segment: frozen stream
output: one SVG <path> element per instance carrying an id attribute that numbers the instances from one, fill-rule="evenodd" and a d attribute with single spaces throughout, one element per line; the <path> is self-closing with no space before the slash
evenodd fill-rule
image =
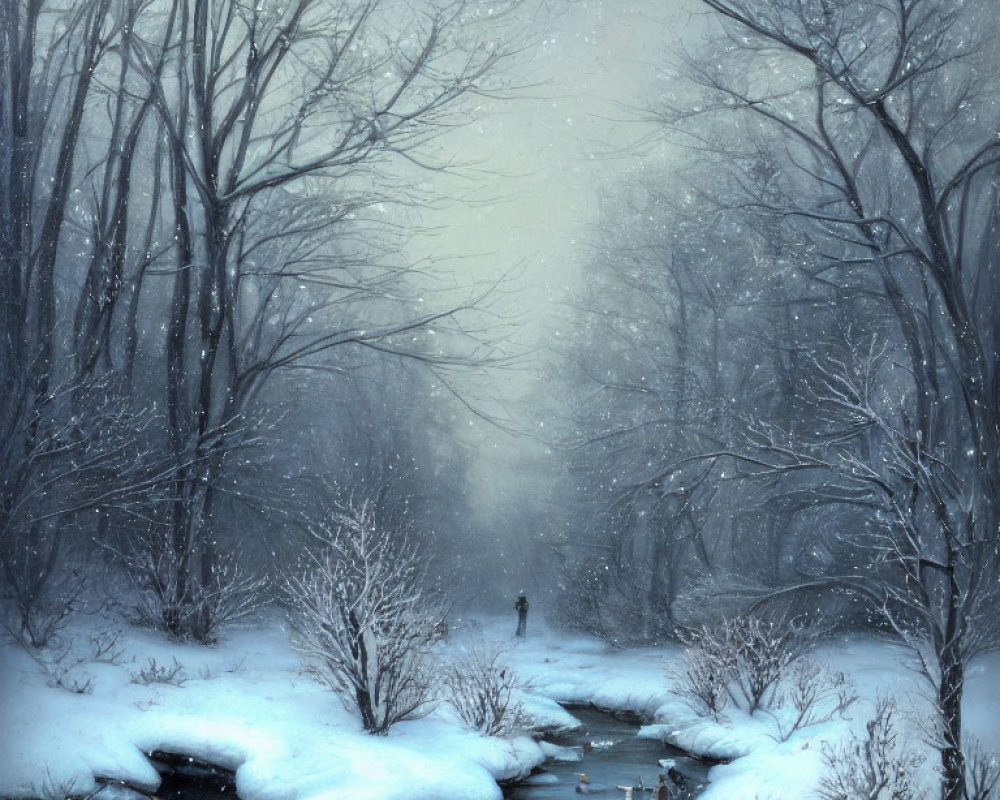
<path id="1" fill-rule="evenodd" d="M 640 777 L 647 790 L 656 786 L 658 774 L 667 770 L 658 762 L 670 758 L 677 770 L 687 779 L 694 798 L 705 781 L 708 765 L 656 740 L 636 738 L 637 724 L 612 714 L 587 707 L 574 707 L 569 710 L 583 724 L 579 729 L 552 739 L 554 756 L 535 774 L 522 783 L 505 790 L 505 800 L 580 800 L 582 795 L 576 791 L 582 772 L 589 777 L 587 794 L 603 800 L 616 800 L 625 796 L 617 785 L 636 785 Z M 94 800 L 237 800 L 234 777 L 231 771 L 183 756 L 158 752 L 150 755 L 164 782 L 154 796 L 111 784 L 94 794 Z M 641 797 L 651 800 L 651 792 L 647 791 Z M 633 800 L 642 800 L 636 793 Z"/>
<path id="2" fill-rule="evenodd" d="M 585 707 L 571 707 L 569 711 L 583 723 L 581 728 L 560 738 L 552 739 L 553 743 L 572 749 L 566 755 L 580 759 L 571 761 L 551 760 L 544 765 L 543 769 L 523 783 L 510 788 L 505 794 L 507 800 L 579 800 L 582 795 L 576 792 L 580 773 L 585 773 L 589 779 L 590 795 L 610 800 L 624 797 L 624 792 L 615 787 L 619 785 L 635 785 L 640 776 L 647 790 L 656 787 L 658 774 L 667 771 L 658 763 L 662 759 L 673 759 L 676 770 L 687 778 L 696 796 L 698 785 L 705 783 L 708 765 L 654 740 L 636 738 L 638 726 L 608 713 Z M 651 798 L 648 791 L 643 797 Z"/>

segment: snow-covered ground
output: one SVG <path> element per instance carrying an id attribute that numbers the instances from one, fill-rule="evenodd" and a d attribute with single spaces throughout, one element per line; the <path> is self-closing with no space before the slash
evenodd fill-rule
<path id="1" fill-rule="evenodd" d="M 722 723 L 696 716 L 681 698 L 671 692 L 666 675 L 670 666 L 681 664 L 682 652 L 678 646 L 610 651 L 594 641 L 545 632 L 519 645 L 508 658 L 521 675 L 530 679 L 533 691 L 561 702 L 590 702 L 606 708 L 632 710 L 656 722 L 642 728 L 639 735 L 660 738 L 690 753 L 730 762 L 712 768 L 703 800 L 801 800 L 815 795 L 818 780 L 824 769 L 823 744 L 835 745 L 854 734 L 862 734 L 879 697 L 894 697 L 898 705 L 898 745 L 924 757 L 923 780 L 933 782 L 937 756 L 926 742 L 932 712 L 924 681 L 913 669 L 911 653 L 900 645 L 870 637 L 846 637 L 828 642 L 811 655 L 822 664 L 851 677 L 859 698 L 843 718 L 801 729 L 781 743 L 774 721 L 763 713 L 750 717 L 738 710 L 727 709 Z M 1000 753 L 1000 653 L 974 661 L 967 680 L 964 708 L 965 729 L 993 753 Z"/>
<path id="2" fill-rule="evenodd" d="M 387 737 L 368 737 L 337 697 L 304 674 L 278 617 L 229 630 L 214 649 L 171 643 L 149 632 L 126 627 L 118 641 L 122 654 L 116 664 L 93 662 L 79 668 L 93 680 L 91 694 L 76 694 L 48 686 L 39 666 L 17 646 L 0 647 L 0 797 L 39 796 L 46 785 L 88 791 L 96 775 L 154 789 L 159 779 L 143 752 L 162 750 L 182 753 L 235 769 L 241 800 L 333 800 L 366 796 L 415 800 L 495 800 L 501 796 L 496 781 L 524 774 L 544 759 L 544 750 L 529 737 L 488 738 L 465 730 L 444 704 L 424 720 L 397 724 Z M 469 622 L 454 631 L 442 648 L 442 657 L 483 640 L 507 648 L 506 659 L 528 685 L 522 700 L 539 727 L 568 726 L 574 721 L 555 701 L 634 710 L 655 721 L 642 734 L 663 737 L 685 749 L 733 760 L 712 770 L 705 800 L 778 800 L 809 797 L 821 768 L 822 742 L 842 738 L 864 723 L 878 694 L 893 694 L 908 713 L 904 735 L 913 747 L 923 747 L 918 720 L 928 715 L 920 679 L 903 665 L 908 654 L 897 646 L 869 639 L 848 639 L 825 646 L 820 658 L 853 676 L 863 700 L 850 710 L 851 722 L 839 720 L 801 730 L 781 744 L 766 718 L 743 719 L 733 714 L 723 725 L 697 719 L 669 689 L 664 664 L 681 658 L 678 648 L 611 650 L 597 640 L 540 629 L 533 619 L 526 641 L 514 642 L 510 619 Z M 966 705 L 966 724 L 991 749 L 1000 749 L 1000 656 L 973 665 Z M 160 667 L 180 663 L 186 680 L 180 685 L 135 683 L 132 677 L 150 666 L 150 658 Z M 81 654 L 90 647 L 91 621 L 68 631 Z"/>
<path id="3" fill-rule="evenodd" d="M 305 675 L 277 616 L 261 624 L 229 630 L 217 648 L 171 643 L 150 632 L 127 628 L 119 639 L 123 652 L 118 664 L 94 663 L 81 668 L 93 678 L 92 694 L 75 694 L 48 686 L 38 667 L 23 650 L 12 646 L 0 648 L 0 675 L 4 675 L 0 705 L 0 796 L 41 795 L 44 781 L 57 787 L 73 781 L 77 791 L 88 791 L 95 775 L 123 780 L 141 787 L 156 788 L 159 778 L 142 753 L 157 750 L 180 753 L 237 770 L 237 789 L 242 800 L 332 800 L 362 796 L 479 800 L 501 796 L 495 780 L 523 774 L 545 758 L 540 748 L 529 736 L 492 740 L 464 730 L 444 707 L 427 719 L 397 725 L 387 737 L 368 737 L 337 696 Z M 150 658 L 160 667 L 180 664 L 187 679 L 180 685 L 135 683 L 132 677 L 150 666 Z M 539 701 L 532 704 L 537 713 L 548 711 L 547 724 L 558 724 L 563 713 L 554 703 Z M 82 627 L 70 632 L 85 651 L 90 631 Z"/>

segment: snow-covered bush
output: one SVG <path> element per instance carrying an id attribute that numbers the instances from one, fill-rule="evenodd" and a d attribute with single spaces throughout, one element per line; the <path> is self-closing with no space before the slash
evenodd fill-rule
<path id="1" fill-rule="evenodd" d="M 836 671 L 808 657 L 802 657 L 794 662 L 782 684 L 780 705 L 787 714 L 773 713 L 780 739 L 785 742 L 797 729 L 829 721 L 839 714 L 843 714 L 857 699 L 854 683 L 842 672 Z"/>
<path id="2" fill-rule="evenodd" d="M 414 549 L 395 540 L 389 531 L 377 523 L 372 503 L 339 509 L 309 530 L 319 546 L 307 550 L 304 572 L 286 580 L 285 587 L 295 633 L 294 642 L 316 678 L 341 695 L 346 705 L 359 713 L 364 729 L 373 734 L 385 734 L 395 722 L 426 715 L 433 699 L 434 674 L 429 657 L 430 646 L 437 638 L 441 617 L 435 602 L 421 586 L 421 564 Z"/>
<path id="3" fill-rule="evenodd" d="M 717 716 L 725 704 L 719 695 L 722 688 L 734 706 L 745 710 L 752 715 L 759 709 L 771 707 L 778 693 L 780 684 L 793 662 L 804 652 L 804 632 L 789 620 L 775 621 L 752 615 L 729 618 L 714 628 L 704 626 L 685 635 L 685 670 L 679 675 L 680 683 L 678 690 L 685 697 L 692 698 Z"/>
<path id="4" fill-rule="evenodd" d="M 783 741 L 800 728 L 825 722 L 842 713 L 857 699 L 853 684 L 844 674 L 830 669 L 804 655 L 812 638 L 811 632 L 787 618 L 769 620 L 754 616 L 728 618 L 714 628 L 706 626 L 687 633 L 683 639 L 686 645 L 683 664 L 668 667 L 673 689 L 696 713 L 720 721 L 727 706 L 740 709 L 752 715 L 760 711 L 771 716 L 775 723 L 778 739 Z"/>
<path id="5" fill-rule="evenodd" d="M 674 684 L 674 692 L 683 698 L 694 711 L 700 715 L 709 715 L 718 722 L 728 702 L 729 671 L 717 657 L 717 653 L 712 649 L 701 647 L 693 642 L 686 650 L 682 668 L 671 667 L 670 674 Z"/>
<path id="6" fill-rule="evenodd" d="M 479 731 L 488 736 L 505 735 L 525 726 L 527 718 L 520 703 L 512 697 L 519 684 L 516 673 L 501 662 L 499 651 L 474 648 L 465 657 L 457 660 L 445 668 L 444 681 L 449 701 L 460 717 L 470 729 Z"/>
<path id="7" fill-rule="evenodd" d="M 777 622 L 754 616 L 744 616 L 727 620 L 723 625 L 724 641 L 731 672 L 730 692 L 736 705 L 746 708 L 750 714 L 773 703 L 781 681 L 785 676 L 793 662 L 801 655 L 804 643 L 801 631 L 791 622 L 783 620 Z"/>
<path id="8" fill-rule="evenodd" d="M 175 639 L 192 639 L 203 644 L 215 644 L 220 627 L 255 613 L 267 600 L 268 579 L 246 572 L 233 555 L 217 554 L 210 574 L 197 583 L 184 576 L 194 568 L 189 553 L 181 554 L 164 540 L 162 530 L 151 530 L 135 537 L 128 550 L 114 553 L 120 558 L 137 590 L 137 600 L 134 610 L 135 621 L 163 631 Z"/>
<path id="9" fill-rule="evenodd" d="M 174 656 L 171 664 L 158 664 L 154 658 L 150 657 L 147 660 L 147 665 L 132 673 L 132 683 L 143 685 L 148 685 L 156 683 L 178 686 L 183 685 L 187 679 L 182 666 Z"/>
<path id="10" fill-rule="evenodd" d="M 89 581 L 81 567 L 86 561 L 84 551 L 74 539 L 80 532 L 75 530 L 68 534 L 58 530 L 58 525 L 38 525 L 25 530 L 7 531 L 5 540 L 0 545 L 0 627 L 5 634 L 25 648 L 40 649 L 61 646 L 59 634 L 85 601 Z"/>
<path id="11" fill-rule="evenodd" d="M 116 665 L 122 662 L 125 656 L 125 650 L 121 644 L 120 639 L 122 633 L 121 629 L 99 630 L 88 636 L 88 643 L 90 647 L 90 660 Z"/>
<path id="12" fill-rule="evenodd" d="M 897 742 L 897 734 L 893 719 L 896 709 L 893 700 L 882 699 L 878 702 L 875 716 L 867 722 L 865 737 L 856 737 L 838 747 L 824 745 L 823 755 L 827 770 L 820 782 L 818 795 L 825 800 L 921 800 L 925 795 L 916 784 L 915 773 L 922 761 L 920 757 L 903 751 Z"/>
<path id="13" fill-rule="evenodd" d="M 41 652 L 28 650 L 29 653 L 45 674 L 47 686 L 61 689 L 74 694 L 91 694 L 93 690 L 93 679 L 85 667 L 89 659 L 78 655 L 74 650 L 73 643 L 69 642 L 57 650 L 51 648 Z"/>

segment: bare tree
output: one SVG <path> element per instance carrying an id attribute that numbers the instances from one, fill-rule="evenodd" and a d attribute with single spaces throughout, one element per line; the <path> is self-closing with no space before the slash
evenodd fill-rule
<path id="1" fill-rule="evenodd" d="M 110 1 L 66 7 L 40 0 L 25 3 L 5 3 L 0 11 L 0 412 L 0 551 L 3 555 L 3 589 L 16 608 L 15 629 L 34 645 L 44 645 L 75 593 L 71 588 L 59 601 L 53 598 L 51 580 L 63 564 L 66 521 L 82 510 L 92 510 L 105 488 L 99 481 L 104 469 L 124 466 L 129 445 L 95 441 L 101 422 L 118 422 L 121 409 L 101 387 L 80 379 L 72 370 L 60 369 L 57 271 L 71 199 L 81 135 L 95 75 L 118 32 Z M 99 399 L 90 417 L 77 417 L 73 396 L 82 392 Z"/>
<path id="2" fill-rule="evenodd" d="M 996 797 L 996 791 L 1000 783 L 1000 761 L 994 753 L 987 750 L 978 741 L 966 742 L 966 750 L 968 770 L 967 786 L 969 800 L 989 800 Z"/>
<path id="3" fill-rule="evenodd" d="M 264 385 L 279 371 L 328 371 L 333 350 L 352 348 L 401 353 L 433 363 L 479 363 L 490 353 L 474 344 L 447 355 L 425 349 L 420 332 L 431 327 L 466 335 L 461 318 L 477 304 L 474 298 L 426 314 L 390 297 L 412 272 L 379 265 L 363 210 L 380 201 L 399 202 L 405 194 L 390 199 L 375 180 L 390 158 L 405 158 L 422 164 L 419 148 L 440 131 L 464 95 L 489 90 L 491 77 L 510 52 L 478 31 L 474 3 L 430 4 L 401 20 L 397 3 L 301 1 L 247 5 L 231 0 L 173 0 L 162 13 L 172 34 L 161 47 L 137 48 L 136 58 L 149 86 L 169 151 L 176 264 L 164 347 L 166 408 L 171 450 L 179 465 L 174 477 L 168 553 L 174 562 L 176 596 L 166 607 L 182 608 L 217 581 L 218 525 L 214 518 L 218 486 Z M 162 621 L 173 634 L 203 639 L 211 621 L 203 615 L 170 613 Z"/>
<path id="4" fill-rule="evenodd" d="M 41 646 L 77 596 L 91 534 L 106 529 L 110 516 L 119 512 L 132 519 L 149 513 L 145 497 L 167 474 L 151 445 L 155 411 L 131 391 L 128 365 L 112 358 L 118 326 L 135 329 L 136 305 L 116 317 L 118 301 L 130 279 L 126 267 L 136 246 L 130 233 L 133 165 L 142 145 L 150 106 L 130 72 L 129 53 L 136 44 L 135 22 L 150 5 L 142 0 L 88 3 L 36 0 L 6 4 L 0 10 L 0 251 L 0 437 L 0 549 L 4 553 L 3 590 L 12 598 L 20 619 L 16 626 L 26 642 Z M 155 198 L 140 218 L 141 253 L 134 259 L 140 273 L 153 259 L 158 204 Z M 137 297 L 137 281 L 131 281 L 130 301 Z M 160 191 L 157 176 L 150 189 Z"/>
<path id="5" fill-rule="evenodd" d="M 417 718 L 431 711 L 434 683 L 429 653 L 442 617 L 434 600 L 421 585 L 421 563 L 414 549 L 376 521 L 376 507 L 365 502 L 336 509 L 327 519 L 316 523 L 311 530 L 317 546 L 308 551 L 302 574 L 291 576 L 285 584 L 295 635 L 295 643 L 318 679 L 341 695 L 346 705 L 357 711 L 366 732 L 385 735 L 395 722 Z"/>
<path id="6" fill-rule="evenodd" d="M 876 523 L 864 536 L 852 536 L 853 545 L 870 554 L 869 569 L 857 574 L 832 576 L 818 583 L 845 588 L 869 598 L 900 637 L 913 648 L 941 715 L 935 733 L 946 756 L 962 743 L 960 709 L 953 708 L 954 694 L 962 695 L 964 667 L 975 655 L 998 647 L 1000 632 L 992 611 L 999 599 L 993 555 L 980 552 L 973 514 L 976 486 L 967 479 L 960 441 L 928 443 L 905 410 L 896 407 L 891 369 L 884 349 L 872 342 L 852 348 L 850 361 L 818 364 L 817 408 L 826 408 L 832 423 L 825 436 L 809 444 L 769 427 L 759 430 L 758 447 L 775 461 L 768 469 L 780 471 L 817 471 L 836 480 L 813 490 L 818 502 L 866 504 Z M 966 772 L 961 752 L 956 757 Z"/>
<path id="7" fill-rule="evenodd" d="M 236 466 L 244 467 L 285 408 L 262 391 L 281 372 L 338 377 L 364 364 L 358 352 L 377 357 L 390 352 L 432 367 L 482 365 L 497 353 L 469 319 L 489 287 L 471 287 L 465 299 L 431 311 L 409 300 L 427 287 L 420 265 L 399 265 L 392 253 L 410 223 L 372 209 L 381 202 L 391 208 L 425 199 L 411 187 L 387 178 L 392 160 L 437 170 L 424 145 L 462 116 L 462 97 L 498 88 L 493 77 L 511 55 L 503 13 L 487 15 L 475 0 L 420 3 L 308 0 L 247 4 L 233 0 L 32 0 L 0 7 L 0 479 L 0 548 L 10 554 L 7 580 L 31 575 L 33 588 L 6 589 L 11 595 L 40 597 L 39 580 L 68 561 L 63 544 L 73 522 L 121 555 L 141 588 L 141 612 L 174 636 L 210 642 L 223 618 L 246 605 L 259 588 L 226 553 L 226 522 L 217 518 L 219 495 L 231 491 Z M 148 409 L 162 410 L 167 424 L 162 434 L 142 419 Z M 132 430 L 117 443 L 96 422 L 114 417 L 116 430 Z"/>
<path id="8" fill-rule="evenodd" d="M 997 645 L 989 613 L 998 571 L 998 399 L 997 322 L 991 307 L 996 294 L 997 143 L 993 88 L 981 66 L 978 31 L 991 19 L 986 4 L 903 0 L 875 5 L 850 0 L 795 2 L 752 0 L 704 0 L 721 21 L 725 36 L 710 60 L 688 67 L 702 94 L 696 107 L 663 113 L 727 159 L 742 186 L 741 195 L 720 202 L 747 215 L 774 219 L 787 247 L 808 254 L 801 268 L 815 283 L 836 289 L 835 301 L 845 307 L 862 295 L 885 310 L 892 339 L 888 360 L 901 368 L 884 371 L 815 365 L 824 403 L 842 412 L 839 425 L 815 424 L 804 436 L 762 431 L 764 450 L 785 472 L 837 474 L 837 490 L 805 486 L 816 502 L 866 513 L 884 547 L 865 580 L 847 581 L 883 609 L 901 633 L 917 640 L 939 713 L 943 800 L 958 800 L 965 792 L 961 705 L 966 665 L 975 654 Z M 697 121 L 730 118 L 735 140 L 768 153 L 784 168 L 768 182 L 749 168 L 756 160 L 720 145 Z"/>
<path id="9" fill-rule="evenodd" d="M 50 383 L 58 382 L 52 371 L 56 348 L 56 267 L 75 176 L 74 170 L 87 103 L 97 70 L 114 38 L 116 23 L 109 0 L 83 5 L 58 6 L 41 0 L 24 3 L 7 3 L 0 14 L 0 35 L 4 44 L 0 61 L 0 78 L 4 89 L 0 115 L 2 193 L 0 197 L 0 253 L 3 285 L 2 346 L 4 413 L 2 419 L 4 438 L 23 413 L 23 406 L 44 402 Z"/>
<path id="10" fill-rule="evenodd" d="M 527 724 L 528 719 L 520 703 L 515 699 L 514 694 L 519 687 L 518 675 L 501 661 L 501 653 L 480 648 L 472 650 L 462 658 L 448 665 L 445 671 L 444 681 L 451 704 L 468 727 L 489 736 L 506 735 Z"/>

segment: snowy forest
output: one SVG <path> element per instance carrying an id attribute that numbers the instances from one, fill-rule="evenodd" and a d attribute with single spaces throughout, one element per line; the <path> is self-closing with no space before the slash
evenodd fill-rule
<path id="1" fill-rule="evenodd" d="M 986 0 L 0 0 L 0 721 L 0 796 L 3 800 L 298 799 L 558 800 L 580 793 L 716 800 L 1000 800 L 1000 21 Z"/>

